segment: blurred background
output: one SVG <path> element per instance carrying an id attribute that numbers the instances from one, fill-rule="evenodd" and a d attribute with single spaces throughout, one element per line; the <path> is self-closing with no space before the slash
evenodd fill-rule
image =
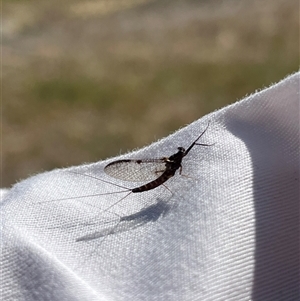
<path id="1" fill-rule="evenodd" d="M 299 62 L 299 0 L 293 0 L 184 0 L 93 0 L 89 1 L 67 0 L 2 0 L 2 173 L 1 187 L 8 187 L 21 179 L 45 170 L 101 160 L 145 145 L 165 136 L 208 113 L 282 79 L 289 74 L 298 70 Z"/>

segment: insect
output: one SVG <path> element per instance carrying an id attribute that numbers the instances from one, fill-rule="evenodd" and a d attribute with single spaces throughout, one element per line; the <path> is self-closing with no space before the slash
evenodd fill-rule
<path id="1" fill-rule="evenodd" d="M 108 210 L 132 193 L 140 193 L 154 189 L 162 185 L 169 190 L 167 186 L 163 184 L 174 176 L 177 170 L 179 169 L 179 174 L 182 174 L 182 160 L 191 150 L 195 145 L 204 146 L 211 146 L 215 144 L 198 143 L 199 139 L 204 135 L 208 128 L 210 123 L 208 123 L 205 129 L 191 144 L 187 149 L 179 146 L 177 152 L 169 157 L 164 157 L 156 159 L 126 159 L 113 161 L 104 167 L 104 172 L 108 175 L 114 178 L 126 181 L 136 182 L 141 181 L 151 181 L 139 186 L 131 189 L 123 186 L 100 178 L 89 174 L 74 172 L 76 171 L 67 171 L 70 173 L 88 177 L 110 184 L 123 189 L 122 191 L 101 193 L 93 195 L 91 196 L 95 196 L 105 195 L 128 192 L 126 195 L 110 206 L 105 210 Z M 91 195 L 85 196 L 59 199 L 55 201 L 87 197 L 90 197 Z"/>
<path id="2" fill-rule="evenodd" d="M 70 173 L 95 179 L 123 189 L 123 190 L 76 197 L 67 198 L 52 200 L 53 201 L 61 201 L 70 199 L 96 197 L 96 196 L 123 193 L 127 194 L 111 204 L 103 210 L 100 211 L 103 213 L 109 211 L 112 207 L 116 205 L 133 193 L 140 193 L 154 189 L 162 185 L 172 193 L 172 192 L 164 183 L 174 176 L 179 169 L 179 174 L 182 174 L 182 161 L 185 156 L 187 156 L 195 145 L 202 146 L 211 146 L 215 144 L 206 144 L 198 142 L 208 129 L 209 123 L 208 124 L 204 131 L 192 142 L 188 148 L 178 147 L 178 151 L 169 157 L 164 157 L 156 159 L 126 159 L 113 161 L 104 167 L 104 172 L 111 177 L 125 181 L 135 182 L 142 181 L 147 182 L 144 184 L 134 188 L 129 188 L 106 180 L 90 174 L 80 173 L 73 171 L 67 171 Z M 103 237 L 105 233 L 108 235 L 118 232 L 113 227 L 111 232 L 97 232 L 97 235 L 89 235 L 77 238 L 77 241 L 89 240 L 93 237 Z M 85 222 L 84 225 L 91 225 L 95 224 L 95 217 L 94 215 L 92 222 Z M 121 223 L 127 222 L 121 216 L 119 222 L 116 227 Z"/>
<path id="3" fill-rule="evenodd" d="M 82 174 L 82 175 L 103 181 L 121 188 L 126 189 L 118 192 L 113 192 L 111 194 L 129 192 L 126 195 L 110 206 L 104 211 L 108 210 L 126 198 L 132 193 L 140 193 L 154 189 L 162 185 L 169 190 L 169 188 L 163 184 L 174 176 L 177 170 L 179 169 L 179 174 L 182 174 L 182 160 L 191 150 L 195 145 L 204 146 L 211 146 L 215 144 L 208 144 L 198 143 L 198 141 L 208 129 L 210 122 L 205 129 L 187 149 L 179 146 L 177 152 L 169 157 L 165 157 L 156 159 L 126 159 L 114 161 L 105 166 L 104 170 L 106 174 L 117 179 L 134 182 L 141 181 L 151 181 L 140 186 L 130 189 L 121 185 L 116 184 L 94 176 L 86 174 Z M 97 194 L 94 196 L 98 196 L 103 194 Z M 111 193 L 104 193 L 107 194 Z"/>
<path id="4" fill-rule="evenodd" d="M 144 159 L 136 160 L 130 159 L 120 160 L 114 161 L 105 166 L 104 171 L 109 175 L 115 178 L 127 181 L 139 181 L 153 177 L 153 180 L 141 186 L 131 189 L 131 193 L 138 193 L 154 189 L 159 186 L 164 184 L 168 180 L 175 175 L 176 172 L 179 168 L 179 174 L 183 173 L 182 172 L 182 160 L 191 150 L 195 145 L 206 146 L 210 146 L 213 144 L 209 144 L 197 143 L 197 142 L 204 134 L 208 128 L 209 122 L 207 127 L 187 149 L 182 147 L 178 147 L 178 152 L 174 154 L 169 157 L 165 157 L 157 159 Z"/>

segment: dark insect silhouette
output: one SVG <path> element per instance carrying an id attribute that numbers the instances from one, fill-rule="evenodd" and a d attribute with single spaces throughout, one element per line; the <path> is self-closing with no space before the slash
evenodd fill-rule
<path id="1" fill-rule="evenodd" d="M 178 147 L 178 152 L 174 154 L 169 157 L 165 157 L 157 159 L 142 159 L 138 160 L 130 159 L 120 160 L 114 161 L 108 164 L 104 169 L 105 173 L 115 178 L 127 181 L 132 181 L 153 180 L 143 185 L 132 189 L 130 189 L 132 193 L 137 193 L 147 191 L 155 188 L 163 184 L 169 179 L 174 176 L 178 168 L 181 175 L 182 169 L 182 160 L 190 151 L 195 145 L 206 146 L 212 146 L 208 144 L 198 143 L 197 142 L 203 135 L 206 131 L 209 125 L 209 123 L 206 128 L 188 148 Z"/>

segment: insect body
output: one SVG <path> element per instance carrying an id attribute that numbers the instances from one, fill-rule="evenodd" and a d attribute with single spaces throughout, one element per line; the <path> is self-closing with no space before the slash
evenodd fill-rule
<path id="1" fill-rule="evenodd" d="M 178 168 L 181 175 L 182 168 L 181 164 L 182 160 L 190 151 L 195 145 L 206 146 L 212 146 L 208 144 L 196 143 L 203 135 L 206 131 L 209 125 L 209 123 L 206 128 L 197 138 L 186 150 L 182 147 L 178 147 L 178 152 L 168 157 L 158 159 L 136 160 L 118 160 L 108 164 L 104 169 L 107 174 L 111 176 L 119 179 L 132 181 L 133 180 L 140 180 L 147 175 L 146 169 L 146 165 L 152 165 L 152 167 L 148 169 L 148 175 L 151 179 L 151 174 L 155 177 L 153 180 L 141 186 L 131 189 L 132 193 L 144 192 L 155 188 L 163 184 L 169 179 L 174 176 Z M 135 176 L 133 175 L 138 174 Z"/>

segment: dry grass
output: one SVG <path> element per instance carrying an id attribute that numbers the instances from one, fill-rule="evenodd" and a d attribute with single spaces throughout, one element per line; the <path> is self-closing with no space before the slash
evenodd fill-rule
<path id="1" fill-rule="evenodd" d="M 101 159 L 148 143 L 167 134 L 213 110 L 235 101 L 245 95 L 279 80 L 291 72 L 297 71 L 299 63 L 299 5 L 297 0 L 277 0 L 227 1 L 225 6 L 224 1 L 144 1 L 140 0 L 104 1 L 80 1 L 16 1 L 3 1 L 2 87 L 3 127 L 2 147 L 3 155 L 2 186 L 7 186 L 19 179 L 42 170 Z"/>

